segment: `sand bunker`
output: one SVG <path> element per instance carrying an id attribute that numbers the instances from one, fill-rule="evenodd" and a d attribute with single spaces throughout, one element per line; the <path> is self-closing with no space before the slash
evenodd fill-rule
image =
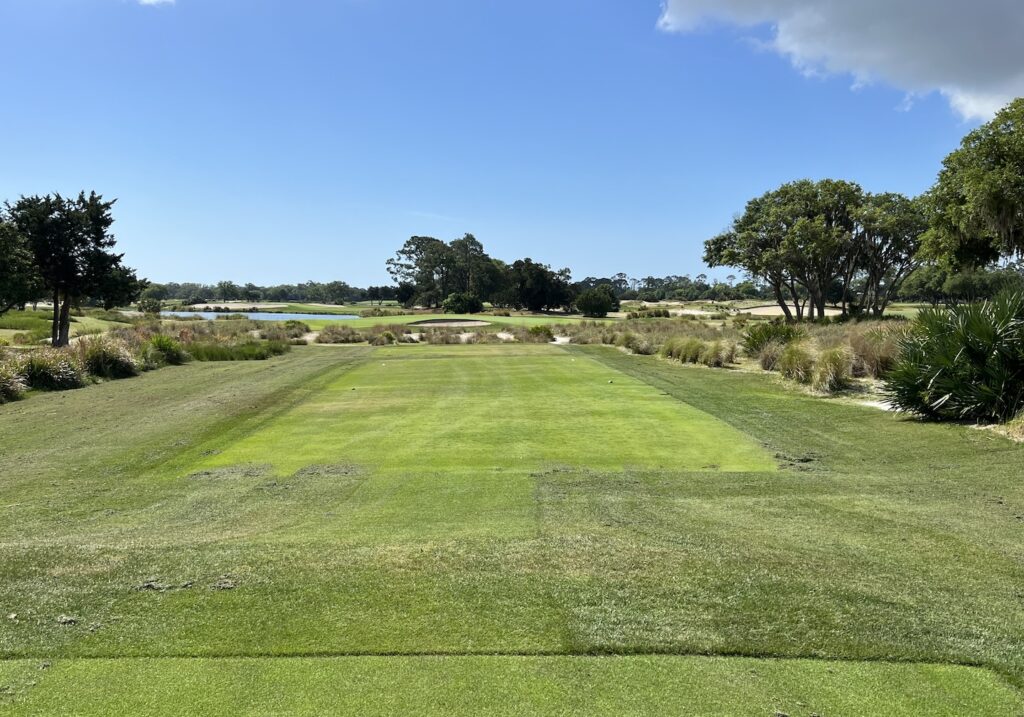
<path id="1" fill-rule="evenodd" d="M 746 309 L 742 309 L 740 313 L 748 313 L 757 316 L 783 316 L 782 308 L 776 304 L 775 305 L 763 306 Z M 826 316 L 836 316 L 841 315 L 842 311 L 838 308 L 825 307 L 825 312 Z"/>

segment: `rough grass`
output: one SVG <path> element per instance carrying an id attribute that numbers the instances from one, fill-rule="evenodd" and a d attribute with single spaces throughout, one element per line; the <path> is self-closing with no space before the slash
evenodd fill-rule
<path id="1" fill-rule="evenodd" d="M 0 407 L 0 606 L 1 708 L 17 714 L 380 713 L 774 714 L 1017 714 L 1024 708 L 1014 687 L 1024 683 L 1024 571 L 1020 559 L 1023 447 L 988 432 L 907 421 L 877 410 L 817 400 L 753 375 L 702 370 L 600 347 L 487 346 L 300 347 L 279 361 L 183 366 Z M 713 465 L 715 450 L 731 461 L 742 446 L 752 447 L 739 471 Z M 798 658 L 785 660 L 684 657 L 713 654 Z"/>

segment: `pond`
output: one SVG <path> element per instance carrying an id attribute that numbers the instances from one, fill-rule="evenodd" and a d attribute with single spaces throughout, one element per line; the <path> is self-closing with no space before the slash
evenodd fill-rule
<path id="1" fill-rule="evenodd" d="M 219 316 L 242 316 L 252 320 L 263 321 L 279 321 L 296 320 L 300 321 L 317 320 L 348 320 L 361 318 L 357 315 L 345 314 L 311 314 L 289 313 L 255 312 L 200 312 L 178 311 L 162 311 L 160 315 L 171 318 L 177 317 L 182 318 L 200 317 L 204 319 L 215 319 Z"/>

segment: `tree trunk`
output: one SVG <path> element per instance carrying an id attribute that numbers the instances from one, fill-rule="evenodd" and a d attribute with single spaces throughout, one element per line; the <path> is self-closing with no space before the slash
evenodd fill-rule
<path id="1" fill-rule="evenodd" d="M 56 345 L 60 347 L 69 346 L 70 307 L 71 309 L 71 297 L 66 294 L 60 309 L 59 320 L 59 329 L 58 340 Z"/>
<path id="2" fill-rule="evenodd" d="M 53 308 L 51 328 L 51 345 L 56 346 L 58 345 L 60 319 L 60 295 L 59 291 L 55 289 L 53 293 Z"/>
<path id="3" fill-rule="evenodd" d="M 776 300 L 782 310 L 787 322 L 793 321 L 793 314 L 782 292 L 781 285 L 775 282 L 772 287 Z"/>

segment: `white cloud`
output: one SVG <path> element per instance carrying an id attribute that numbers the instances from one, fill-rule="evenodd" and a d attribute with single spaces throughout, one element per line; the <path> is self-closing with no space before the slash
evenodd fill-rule
<path id="1" fill-rule="evenodd" d="M 856 86 L 880 80 L 906 91 L 910 97 L 937 91 L 946 97 L 951 106 L 965 119 L 987 119 L 1012 98 L 1024 95 L 1024 2 L 1019 0 L 665 0 L 659 27 L 670 32 L 691 32 L 712 21 L 748 27 L 768 24 L 772 29 L 771 49 L 787 57 L 802 72 L 850 73 Z"/>
<path id="2" fill-rule="evenodd" d="M 171 5 L 175 3 L 175 0 L 138 0 L 139 4 L 144 5 L 150 6 L 161 5 Z"/>

